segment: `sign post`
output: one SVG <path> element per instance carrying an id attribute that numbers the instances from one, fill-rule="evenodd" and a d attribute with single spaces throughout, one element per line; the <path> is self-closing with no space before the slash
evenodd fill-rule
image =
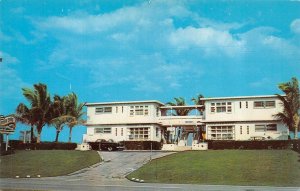
<path id="1" fill-rule="evenodd" d="M 8 150 L 9 138 L 9 134 L 10 134 L 14 133 L 16 126 L 16 120 L 13 116 L 9 116 L 5 117 L 2 115 L 0 115 L 0 134 L 5 135 L 6 135 L 6 145 L 5 149 L 6 151 Z"/>

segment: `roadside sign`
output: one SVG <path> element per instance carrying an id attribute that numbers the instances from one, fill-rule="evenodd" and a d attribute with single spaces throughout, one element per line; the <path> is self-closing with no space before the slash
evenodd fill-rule
<path id="1" fill-rule="evenodd" d="M 16 119 L 14 117 L 10 116 L 8 117 L 4 117 L 6 118 L 1 117 L 0 126 L 0 133 L 3 134 L 9 134 L 14 133 L 16 126 Z"/>

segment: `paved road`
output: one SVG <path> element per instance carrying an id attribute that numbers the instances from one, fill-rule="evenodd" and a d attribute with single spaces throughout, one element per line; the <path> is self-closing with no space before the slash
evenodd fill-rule
<path id="1" fill-rule="evenodd" d="M 78 191 L 85 190 L 95 190 L 99 191 L 106 190 L 121 190 L 119 191 L 136 190 L 152 191 L 161 190 L 195 190 L 199 191 L 203 190 L 212 191 L 218 190 L 239 191 L 241 190 L 246 191 L 263 191 L 272 190 L 277 191 L 281 190 L 296 191 L 300 191 L 300 188 L 276 187 L 266 187 L 244 186 L 200 185 L 178 184 L 161 184 L 139 183 L 131 182 L 124 178 L 130 171 L 137 169 L 152 158 L 155 158 L 171 154 L 167 152 L 144 152 L 129 152 L 125 151 L 123 152 L 101 152 L 101 156 L 104 157 L 104 162 L 87 169 L 71 174 L 73 175 L 59 177 L 32 179 L 0 179 L 0 188 L 30 189 L 37 190 L 63 190 L 61 191 L 70 190 Z"/>

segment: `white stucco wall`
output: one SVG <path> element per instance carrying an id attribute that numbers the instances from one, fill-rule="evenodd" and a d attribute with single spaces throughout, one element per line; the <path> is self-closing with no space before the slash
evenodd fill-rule
<path id="1" fill-rule="evenodd" d="M 112 140 L 115 142 L 126 141 L 130 140 L 129 138 L 130 132 L 130 128 L 149 128 L 148 131 L 148 141 L 160 141 L 162 136 L 161 131 L 161 127 L 153 124 L 154 125 L 135 125 L 137 126 L 131 125 L 103 125 L 91 126 L 87 127 L 87 133 L 83 138 L 85 142 L 94 142 L 98 139 Z M 95 133 L 95 128 L 111 128 L 111 133 Z M 156 133 L 156 128 L 158 129 L 157 134 Z M 123 135 L 122 132 L 122 128 L 123 130 Z M 131 139 L 134 140 L 138 140 L 136 139 Z"/>
<path id="2" fill-rule="evenodd" d="M 245 121 L 258 120 L 256 121 L 263 120 L 274 120 L 274 119 L 273 115 L 281 111 L 282 111 L 282 106 L 280 101 L 276 98 L 250 98 L 248 99 L 239 99 L 209 100 L 205 101 L 205 121 Z M 212 113 L 211 110 L 211 104 L 212 102 L 216 103 L 217 102 L 231 102 L 232 106 L 232 112 L 226 112 L 216 113 L 218 112 Z M 254 108 L 254 101 L 275 101 L 275 107 L 273 108 Z M 246 102 L 248 102 L 248 108 L 246 108 Z M 240 109 L 240 101 L 242 106 Z"/>
<path id="3" fill-rule="evenodd" d="M 230 123 L 226 124 L 222 123 L 207 124 L 206 127 L 206 139 L 212 139 L 209 135 L 213 133 L 209 131 L 209 130 L 211 126 L 233 126 L 234 128 L 233 140 L 253 140 L 254 138 L 258 138 L 263 137 L 266 139 L 271 138 L 268 140 L 286 140 L 288 137 L 289 132 L 287 127 L 281 123 L 277 122 L 273 121 L 275 122 L 259 122 L 251 123 L 253 122 L 235 123 L 234 124 Z M 276 124 L 277 126 L 277 131 L 270 131 L 256 132 L 255 129 L 255 125 L 265 125 L 268 124 Z M 249 134 L 247 130 L 247 129 L 249 128 Z"/>
<path id="4" fill-rule="evenodd" d="M 148 103 L 144 104 L 131 104 L 109 105 L 103 105 L 99 106 L 95 105 L 87 107 L 87 124 L 118 124 L 137 123 L 155 123 L 158 121 L 158 117 L 156 115 L 156 108 L 160 106 L 159 105 L 154 103 Z M 130 106 L 135 106 L 138 105 L 148 106 L 148 115 L 138 115 L 130 116 Z M 112 112 L 110 113 L 106 113 L 96 114 L 95 109 L 98 107 L 112 107 Z"/>

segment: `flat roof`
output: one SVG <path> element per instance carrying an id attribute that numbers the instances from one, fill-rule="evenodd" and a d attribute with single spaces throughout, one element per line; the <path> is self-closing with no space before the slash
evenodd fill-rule
<path id="1" fill-rule="evenodd" d="M 244 99 L 259 98 L 275 98 L 278 96 L 276 95 L 259 95 L 255 96 L 241 96 L 225 97 L 220 97 L 204 98 L 199 99 L 201 100 L 222 100 L 237 99 Z M 281 95 L 284 96 L 286 95 Z"/>
<path id="2" fill-rule="evenodd" d="M 169 105 L 160 107 L 162 109 L 170 109 L 183 108 L 188 109 L 201 108 L 205 106 L 203 105 L 192 105 L 178 106 L 172 106 Z"/>
<path id="3" fill-rule="evenodd" d="M 112 102 L 101 102 L 87 103 L 84 105 L 89 106 L 104 105 L 113 105 L 128 104 L 140 104 L 151 103 L 155 103 L 163 106 L 164 104 L 159 101 L 155 100 L 146 100 L 144 101 L 128 101 Z"/>

